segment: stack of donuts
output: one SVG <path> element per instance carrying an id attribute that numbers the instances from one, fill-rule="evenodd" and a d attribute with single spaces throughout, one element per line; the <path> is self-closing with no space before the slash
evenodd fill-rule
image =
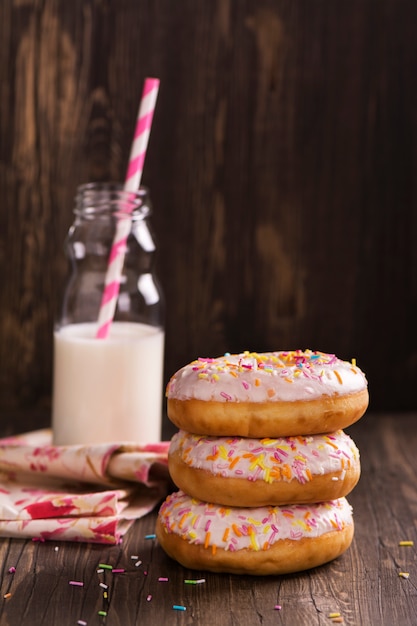
<path id="1" fill-rule="evenodd" d="M 186 567 L 208 571 L 258 575 L 290 573 L 318 566 L 339 556 L 351 545 L 354 529 L 352 509 L 345 496 L 355 487 L 360 475 L 359 451 L 350 437 L 342 430 L 358 420 L 367 411 L 368 393 L 366 378 L 355 362 L 344 361 L 331 354 L 308 350 L 262 353 L 247 352 L 214 358 L 200 358 L 182 368 L 172 376 L 167 388 L 167 409 L 169 418 L 179 429 L 172 439 L 169 452 L 169 468 L 173 481 L 179 490 L 169 495 L 160 508 L 156 526 L 158 540 L 167 554 Z"/>

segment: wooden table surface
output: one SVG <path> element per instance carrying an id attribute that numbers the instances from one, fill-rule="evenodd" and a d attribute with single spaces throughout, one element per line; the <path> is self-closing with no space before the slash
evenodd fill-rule
<path id="1" fill-rule="evenodd" d="M 417 615 L 417 414 L 368 415 L 348 430 L 361 451 L 362 475 L 358 485 L 348 498 L 354 509 L 356 528 L 353 544 L 345 554 L 332 563 L 300 574 L 266 577 L 219 575 L 185 569 L 168 558 L 155 540 L 145 538 L 154 531 L 155 512 L 136 522 L 120 546 L 111 547 L 83 544 L 3 539 L 0 544 L 1 581 L 0 596 L 0 626 L 70 626 L 79 624 L 128 626 L 132 624 L 158 625 L 249 626 L 261 625 L 314 626 L 338 623 L 355 626 L 416 626 Z M 96 572 L 101 562 L 125 570 L 125 573 Z M 414 541 L 414 547 L 401 547 L 398 543 L 404 540 Z M 69 586 L 70 580 L 83 581 L 84 587 Z M 205 579 L 199 584 L 185 583 L 189 579 Z M 335 622 L 328 616 L 340 612 L 341 618 Z M 138 567 L 132 556 L 138 556 L 142 562 Z M 400 577 L 398 572 L 409 572 L 409 578 Z M 186 610 L 173 609 L 174 605 L 183 606 Z M 17 571 L 8 573 L 12 566 Z"/>

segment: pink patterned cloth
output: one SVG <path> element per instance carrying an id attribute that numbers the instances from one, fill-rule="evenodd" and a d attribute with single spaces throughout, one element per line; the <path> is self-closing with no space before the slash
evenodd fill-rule
<path id="1" fill-rule="evenodd" d="M 113 544 L 119 543 L 134 521 L 151 511 L 168 493 L 170 484 L 167 462 L 169 442 L 139 445 L 123 443 L 70 446 L 52 446 L 52 431 L 45 429 L 0 440 L 0 537 L 30 538 L 40 540 L 66 540 Z"/>

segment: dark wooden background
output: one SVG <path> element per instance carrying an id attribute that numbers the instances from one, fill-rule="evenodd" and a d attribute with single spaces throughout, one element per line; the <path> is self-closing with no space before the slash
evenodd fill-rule
<path id="1" fill-rule="evenodd" d="M 27 408 L 48 416 L 51 395 L 52 327 L 66 265 L 62 243 L 72 219 L 73 198 L 77 185 L 90 180 L 123 180 L 144 77 L 157 75 L 162 81 L 143 181 L 150 188 L 154 206 L 153 224 L 159 246 L 158 271 L 167 301 L 166 377 L 197 355 L 218 355 L 225 351 L 311 348 L 334 352 L 346 359 L 355 358 L 368 375 L 373 410 L 416 410 L 417 350 L 417 191 L 416 178 L 417 85 L 416 0 L 99 0 L 0 0 L 0 409 L 2 417 Z"/>

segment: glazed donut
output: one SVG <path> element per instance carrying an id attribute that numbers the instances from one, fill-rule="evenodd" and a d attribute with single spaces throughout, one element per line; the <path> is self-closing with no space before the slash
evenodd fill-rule
<path id="1" fill-rule="evenodd" d="M 350 546 L 353 537 L 354 527 L 351 508 L 345 498 L 312 505 L 294 505 L 282 507 L 226 508 L 196 500 L 180 491 L 169 496 L 160 508 L 156 525 L 156 534 L 160 544 L 167 554 L 184 566 L 193 569 L 253 575 L 283 574 L 300 571 L 321 565 L 339 556 Z"/>
<path id="2" fill-rule="evenodd" d="M 247 352 L 215 358 L 199 358 L 176 372 L 168 383 L 166 392 L 168 417 L 178 428 L 197 434 L 217 436 L 237 436 L 257 438 L 316 434 L 343 429 L 358 420 L 365 412 L 369 401 L 366 377 L 354 362 L 343 361 L 332 355 L 319 352 L 297 350 L 295 351 L 260 353 Z"/>
<path id="3" fill-rule="evenodd" d="M 182 490 L 194 497 L 209 502 L 230 506 L 252 507 L 301 503 L 312 503 L 325 500 L 333 500 L 347 495 L 358 482 L 360 475 L 360 463 L 359 450 L 349 436 L 342 431 L 330 434 L 272 439 L 255 439 L 236 437 L 208 437 L 191 434 L 181 430 L 171 439 L 168 458 L 169 469 L 173 482 Z"/>

